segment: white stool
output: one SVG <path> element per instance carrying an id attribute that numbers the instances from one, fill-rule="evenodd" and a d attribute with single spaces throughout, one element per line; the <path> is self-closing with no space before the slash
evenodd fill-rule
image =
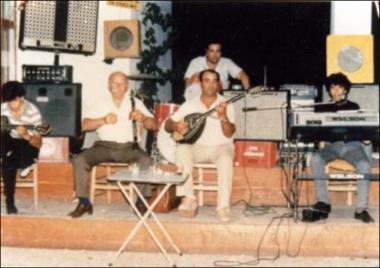
<path id="1" fill-rule="evenodd" d="M 211 163 L 194 163 L 193 167 L 197 170 L 197 174 L 194 178 L 193 183 L 193 189 L 198 192 L 198 205 L 203 207 L 204 203 L 204 191 L 214 191 L 218 192 L 218 184 L 217 180 L 212 182 L 204 181 L 204 174 L 208 173 L 211 174 L 215 174 L 217 177 L 216 165 Z"/>
<path id="2" fill-rule="evenodd" d="M 92 167 L 90 183 L 90 202 L 94 205 L 95 194 L 97 190 L 107 191 L 107 203 L 110 204 L 111 202 L 111 191 L 120 191 L 119 187 L 116 183 L 107 181 L 107 179 L 111 174 L 115 173 L 115 171 L 128 168 L 128 164 L 126 163 L 106 162 L 102 162 L 97 165 Z M 106 169 L 106 173 L 104 176 L 100 176 L 97 174 L 97 170 L 99 167 L 103 167 Z M 125 184 L 125 188 L 130 194 L 134 199 L 134 193 L 132 188 L 130 184 L 126 185 Z"/>

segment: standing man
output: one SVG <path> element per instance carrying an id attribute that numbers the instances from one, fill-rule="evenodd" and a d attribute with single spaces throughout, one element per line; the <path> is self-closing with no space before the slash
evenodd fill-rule
<path id="1" fill-rule="evenodd" d="M 216 112 L 207 117 L 205 127 L 199 139 L 193 144 L 182 144 L 177 147 L 176 158 L 176 163 L 183 173 L 189 175 L 183 186 L 177 187 L 177 195 L 184 196 L 178 210 L 180 215 L 186 217 L 194 217 L 197 212 L 197 203 L 194 194 L 193 186 L 192 169 L 194 162 L 210 162 L 215 163 L 217 167 L 218 185 L 217 214 L 221 221 L 229 221 L 230 203 L 230 198 L 232 186 L 233 170 L 233 135 L 235 131 L 235 117 L 233 105 L 226 105 L 225 100 L 222 96 L 218 94 L 220 81 L 219 74 L 214 70 L 208 69 L 200 72 L 199 76 L 202 93 L 193 99 L 182 104 L 178 111 L 169 118 L 166 123 L 165 128 L 170 133 L 176 132 L 177 134 L 184 135 L 189 131 L 188 125 L 184 120 L 184 116 L 194 113 L 203 113 L 211 109 L 216 107 Z"/>
<path id="2" fill-rule="evenodd" d="M 123 162 L 125 163 L 138 162 L 140 169 L 145 170 L 149 168 L 151 161 L 150 157 L 143 151 L 139 148 L 134 147 L 134 137 L 132 120 L 135 120 L 144 126 L 144 128 L 151 130 L 157 130 L 157 125 L 152 115 L 140 100 L 130 96 L 128 93 L 128 78 L 123 72 L 115 72 L 110 75 L 108 83 L 109 97 L 101 100 L 94 106 L 92 111 L 88 117 L 82 120 L 82 131 L 91 131 L 96 130 L 100 140 L 95 142 L 94 146 L 79 154 L 73 163 L 74 169 L 75 187 L 76 195 L 79 199 L 79 203 L 75 210 L 68 215 L 74 218 L 80 217 L 86 212 L 91 214 L 93 209 L 92 205 L 89 200 L 88 178 L 91 168 L 101 162 Z M 149 196 L 150 192 L 146 188 L 141 190 L 144 195 Z M 135 110 L 132 112 L 132 97 L 135 103 Z M 143 215 L 141 204 L 137 204 L 140 211 Z M 150 185 L 140 185 L 139 187 L 146 186 Z"/>
<path id="3" fill-rule="evenodd" d="M 331 206 L 328 199 L 327 181 L 317 178 L 326 177 L 325 171 L 325 164 L 336 159 L 342 159 L 355 166 L 357 173 L 364 174 L 371 174 L 371 169 L 370 160 L 372 149 L 371 141 L 338 141 L 336 142 L 325 142 L 325 146 L 315 153 L 311 161 L 312 174 L 315 178 L 315 183 L 317 199 L 317 203 L 312 208 L 313 214 L 317 216 L 315 220 L 326 219 L 331 211 Z M 356 110 L 360 109 L 358 104 L 347 100 L 347 96 L 350 90 L 351 83 L 345 75 L 341 73 L 336 73 L 329 76 L 326 81 L 326 88 L 331 98 L 332 104 L 321 105 L 315 107 L 315 112 L 336 112 L 344 110 Z M 366 223 L 374 221 L 368 212 L 368 198 L 370 182 L 368 179 L 357 180 L 357 203 L 356 210 L 354 214 L 354 218 Z"/>
<path id="4" fill-rule="evenodd" d="M 229 58 L 222 57 L 222 47 L 220 42 L 216 41 L 211 41 L 207 46 L 206 51 L 206 55 L 195 58 L 191 61 L 189 65 L 185 74 L 185 92 L 184 96 L 186 101 L 191 99 L 201 94 L 200 81 L 199 75 L 201 71 L 208 69 L 212 69 L 219 73 L 220 77 L 219 90 L 228 89 L 229 85 L 229 76 L 230 76 L 241 81 L 243 88 L 247 91 L 250 87 L 250 80 L 247 74 Z"/>
<path id="5" fill-rule="evenodd" d="M 17 214 L 18 211 L 15 205 L 14 195 L 15 193 L 16 175 L 17 169 L 20 169 L 20 177 L 26 177 L 37 160 L 40 148 L 42 144 L 42 138 L 37 132 L 27 129 L 24 125 L 32 125 L 36 126 L 40 124 L 42 120 L 40 111 L 38 110 L 37 106 L 25 99 L 25 90 L 22 84 L 16 81 L 9 81 L 2 86 L 1 91 L 2 95 L 1 116 L 7 117 L 10 124 L 19 126 L 9 132 L 1 128 L 1 164 L 4 187 L 4 193 L 6 197 L 6 208 L 7 214 Z"/>

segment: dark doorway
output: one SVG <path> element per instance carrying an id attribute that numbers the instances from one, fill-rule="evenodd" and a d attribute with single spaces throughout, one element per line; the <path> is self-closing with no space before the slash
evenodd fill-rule
<path id="1" fill-rule="evenodd" d="M 178 35 L 173 50 L 173 66 L 177 73 L 177 79 L 173 84 L 173 101 L 182 102 L 182 95 L 184 90 L 183 77 L 190 60 L 197 56 L 204 55 L 205 46 L 209 37 L 215 37 L 223 43 L 223 56 L 230 58 L 247 72 L 250 77 L 252 85 L 263 85 L 264 67 L 266 65 L 268 85 L 276 87 L 285 83 L 319 83 L 325 77 L 326 51 L 326 37 L 329 33 L 330 27 L 330 3 L 326 2 L 309 3 L 253 2 L 234 1 L 224 2 L 215 1 L 209 2 L 173 1 L 173 14 L 178 31 Z"/>

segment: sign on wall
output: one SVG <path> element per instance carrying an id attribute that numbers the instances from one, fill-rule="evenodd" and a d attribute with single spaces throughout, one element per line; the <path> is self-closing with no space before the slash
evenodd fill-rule
<path id="1" fill-rule="evenodd" d="M 136 10 L 137 11 L 141 10 L 140 9 L 141 4 L 140 1 L 107 1 L 107 5 L 120 7 L 125 8 L 131 8 Z"/>

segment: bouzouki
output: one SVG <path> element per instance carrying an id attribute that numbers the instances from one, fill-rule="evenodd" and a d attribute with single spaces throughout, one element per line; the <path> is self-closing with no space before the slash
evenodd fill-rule
<path id="1" fill-rule="evenodd" d="M 188 125 L 189 131 L 185 135 L 181 135 L 181 134 L 177 132 L 173 132 L 172 137 L 175 141 L 179 143 L 192 144 L 196 142 L 201 135 L 204 129 L 206 122 L 206 118 L 210 115 L 215 111 L 217 107 L 215 107 L 204 113 L 193 113 L 185 116 L 184 120 Z M 226 104 L 232 103 L 239 100 L 244 97 L 245 97 L 245 93 L 241 93 L 227 100 Z M 261 88 L 250 90 L 250 94 L 257 94 L 265 90 Z"/>
<path id="2" fill-rule="evenodd" d="M 36 126 L 32 125 L 22 125 L 10 124 L 7 116 L 1 116 L 1 132 L 2 134 L 8 132 L 13 129 L 14 129 L 19 126 L 24 126 L 25 128 L 34 130 L 41 135 L 44 136 L 48 135 L 52 130 L 52 128 L 49 124 L 43 123 L 39 125 Z"/>

